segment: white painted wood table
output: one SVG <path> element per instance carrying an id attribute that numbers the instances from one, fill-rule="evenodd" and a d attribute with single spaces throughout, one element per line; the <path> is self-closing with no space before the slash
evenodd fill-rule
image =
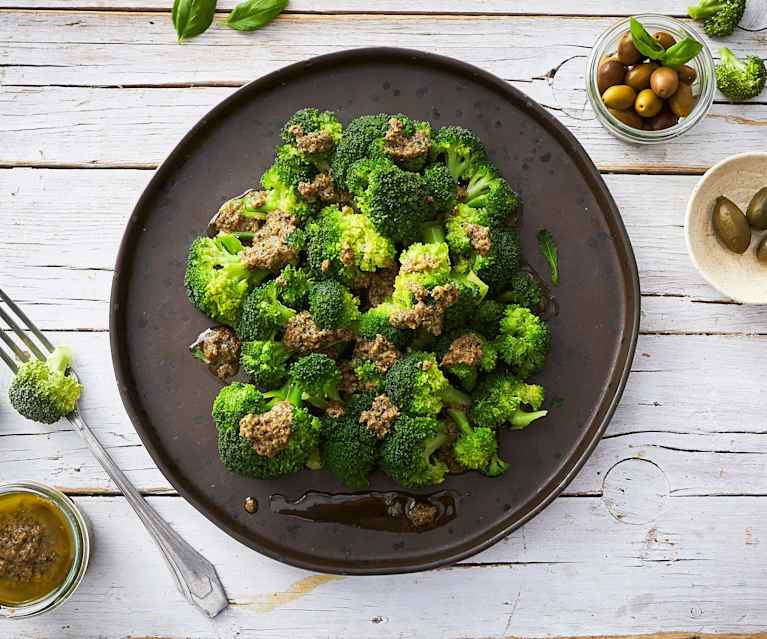
<path id="1" fill-rule="evenodd" d="M 73 345 L 87 390 L 83 410 L 120 465 L 178 531 L 217 565 L 232 606 L 215 620 L 207 620 L 181 598 L 146 532 L 74 432 L 63 423 L 47 428 L 20 419 L 0 400 L 0 480 L 34 479 L 59 486 L 76 499 L 91 520 L 96 544 L 90 571 L 75 597 L 57 612 L 32 621 L 0 623 L 0 637 L 255 637 L 262 639 L 461 638 L 683 632 L 756 632 L 767 627 L 767 308 L 741 306 L 721 297 L 694 270 L 683 247 L 683 213 L 689 193 L 706 167 L 733 153 L 767 148 L 767 98 L 733 106 L 719 96 L 708 117 L 687 137 L 656 148 L 637 148 L 618 142 L 582 113 L 582 68 L 591 43 L 619 16 L 642 10 L 684 15 L 687 0 L 291 0 L 290 11 L 263 31 L 243 36 L 218 24 L 206 34 L 179 47 L 170 24 L 169 0 L 0 0 L 0 283 L 58 341 Z M 118 241 L 133 204 L 162 158 L 201 115 L 247 80 L 308 56 L 364 45 L 398 45 L 439 52 L 480 65 L 541 101 L 574 132 L 603 172 L 623 214 L 639 263 L 643 296 L 641 334 L 631 376 L 622 401 L 602 443 L 567 492 L 535 520 L 486 552 L 453 567 L 411 576 L 344 578 L 314 575 L 259 556 L 224 535 L 173 492 L 140 443 L 122 407 L 112 373 L 107 330 L 109 290 Z M 767 1 L 752 0 L 744 26 L 725 42 L 737 52 L 767 56 Z M 219 0 L 222 11 L 235 2 Z"/>

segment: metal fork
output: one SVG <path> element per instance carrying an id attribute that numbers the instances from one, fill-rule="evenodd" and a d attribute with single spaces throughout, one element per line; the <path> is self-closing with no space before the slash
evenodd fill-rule
<path id="1" fill-rule="evenodd" d="M 107 473 L 122 492 L 158 546 L 171 571 L 179 590 L 190 602 L 212 618 L 228 606 L 227 596 L 213 565 L 195 550 L 170 527 L 146 501 L 118 467 L 87 424 L 77 408 L 67 418 Z M 9 313 L 0 304 L 0 317 L 8 327 L 0 327 L 0 357 L 14 374 L 19 369 L 16 360 L 26 362 L 32 357 L 42 360 L 46 359 L 44 352 L 53 353 L 54 347 L 50 342 L 17 305 L 0 288 L 0 299 L 8 306 Z M 12 334 L 16 336 L 18 342 L 11 338 Z"/>

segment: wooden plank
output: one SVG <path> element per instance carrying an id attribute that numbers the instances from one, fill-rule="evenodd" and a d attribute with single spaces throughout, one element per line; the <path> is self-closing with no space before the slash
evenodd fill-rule
<path id="1" fill-rule="evenodd" d="M 602 499 L 560 499 L 538 518 L 499 544 L 464 565 L 420 574 L 367 578 L 348 578 L 316 575 L 271 561 L 226 537 L 179 498 L 152 498 L 153 506 L 216 565 L 233 605 L 213 622 L 195 613 L 176 591 L 165 566 L 148 537 L 122 499 L 78 498 L 92 525 L 97 548 L 88 575 L 73 599 L 57 612 L 14 625 L 15 639 L 37 639 L 42 636 L 84 639 L 112 636 L 285 639 L 416 637 L 420 639 L 497 638 L 569 635 L 651 633 L 662 627 L 690 633 L 661 639 L 681 639 L 702 632 L 741 633 L 762 631 L 761 605 L 767 577 L 764 567 L 766 530 L 762 499 L 672 498 L 653 521 L 631 526 L 612 517 Z"/>

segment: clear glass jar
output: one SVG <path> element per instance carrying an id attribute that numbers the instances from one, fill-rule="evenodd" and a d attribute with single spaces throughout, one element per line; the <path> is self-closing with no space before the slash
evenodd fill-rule
<path id="1" fill-rule="evenodd" d="M 46 500 L 54 505 L 64 517 L 69 526 L 74 547 L 72 564 L 62 583 L 51 592 L 37 600 L 17 605 L 0 605 L 0 617 L 15 619 L 27 618 L 45 613 L 58 607 L 71 596 L 80 584 L 88 566 L 90 554 L 90 537 L 86 520 L 75 503 L 60 491 L 36 482 L 21 482 L 0 484 L 0 495 L 20 493 L 31 494 Z"/>
<path id="2" fill-rule="evenodd" d="M 601 60 L 616 51 L 619 39 L 631 26 L 628 18 L 616 24 L 600 36 L 594 46 L 588 59 L 586 72 L 587 92 L 593 109 L 599 122 L 615 136 L 625 141 L 643 144 L 656 144 L 677 138 L 691 129 L 706 115 L 712 105 L 716 88 L 715 67 L 712 55 L 705 43 L 700 53 L 687 64 L 696 70 L 698 76 L 692 86 L 693 94 L 696 98 L 696 103 L 690 115 L 681 119 L 676 125 L 660 131 L 641 130 L 631 127 L 612 116 L 603 102 L 597 86 L 597 72 Z M 661 30 L 671 33 L 679 41 L 687 36 L 703 43 L 703 39 L 699 33 L 682 21 L 658 14 L 641 14 L 634 17 L 651 33 Z"/>

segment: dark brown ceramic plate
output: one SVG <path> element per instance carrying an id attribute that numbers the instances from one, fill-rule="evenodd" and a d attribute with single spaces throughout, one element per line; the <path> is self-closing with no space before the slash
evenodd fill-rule
<path id="1" fill-rule="evenodd" d="M 620 215 L 601 177 L 576 139 L 539 105 L 498 78 L 465 63 L 421 52 L 379 48 L 345 51 L 296 64 L 248 84 L 207 114 L 169 155 L 141 197 L 128 224 L 117 261 L 111 301 L 111 346 L 122 399 L 139 435 L 165 476 L 184 497 L 226 533 L 268 556 L 310 570 L 351 574 L 395 573 L 427 569 L 463 559 L 491 545 L 538 513 L 564 489 L 594 448 L 613 413 L 629 372 L 637 336 L 640 298 L 635 260 Z M 209 407 L 220 386 L 187 352 L 187 346 L 210 322 L 188 305 L 183 286 L 185 257 L 191 239 L 204 232 L 209 219 L 224 200 L 254 185 L 271 161 L 281 125 L 294 111 L 307 105 L 336 111 L 344 122 L 362 113 L 401 112 L 439 125 L 458 124 L 478 132 L 498 166 L 524 199 L 523 242 L 527 258 L 544 274 L 546 268 L 538 254 L 534 236 L 538 227 L 547 226 L 559 242 L 561 283 L 554 292 L 561 312 L 551 322 L 553 349 L 539 381 L 546 386 L 553 407 L 547 419 L 524 431 L 503 434 L 503 457 L 511 462 L 511 470 L 498 480 L 475 474 L 451 476 L 442 487 L 457 493 L 457 516 L 445 525 L 417 534 L 368 529 L 335 523 L 317 523 L 271 512 L 268 499 L 276 492 L 292 500 L 311 490 L 339 493 L 344 488 L 327 473 L 307 471 L 276 481 L 255 481 L 232 476 L 219 464 Z M 375 490 L 394 490 L 395 485 L 378 473 L 371 484 Z M 254 515 L 244 512 L 243 500 L 253 495 L 261 506 Z"/>

